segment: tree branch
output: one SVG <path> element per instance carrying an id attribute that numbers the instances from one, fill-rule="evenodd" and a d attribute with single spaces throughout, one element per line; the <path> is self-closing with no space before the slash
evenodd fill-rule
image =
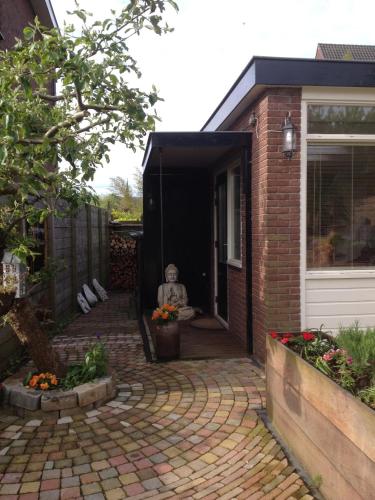
<path id="1" fill-rule="evenodd" d="M 94 110 L 99 112 L 114 111 L 120 111 L 120 109 L 118 106 L 106 105 L 86 104 L 88 105 L 84 105 L 84 109 L 89 110 Z"/>
<path id="2" fill-rule="evenodd" d="M 85 109 L 82 98 L 81 90 L 80 90 L 78 85 L 76 81 L 74 81 L 74 85 L 76 90 L 76 99 L 77 97 L 78 106 L 81 111 Z"/>
<path id="3" fill-rule="evenodd" d="M 34 96 L 38 97 L 43 100 L 45 100 L 51 102 L 56 102 L 61 101 L 66 99 L 66 97 L 71 97 L 75 95 L 73 94 L 69 94 L 68 96 L 60 95 L 54 95 L 44 94 L 39 92 L 35 92 L 34 95 Z"/>
<path id="4" fill-rule="evenodd" d="M 65 128 L 70 127 L 70 126 L 80 122 L 81 121 L 86 117 L 90 115 L 89 114 L 87 110 L 85 110 L 76 113 L 67 119 L 63 121 L 58 123 L 50 128 L 44 135 L 45 138 L 49 138 L 54 136 L 61 128 Z"/>
<path id="5" fill-rule="evenodd" d="M 110 118 L 108 117 L 105 119 L 99 120 L 90 124 L 85 127 L 78 129 L 78 131 L 76 131 L 76 134 L 80 134 L 84 132 L 88 131 L 93 128 L 97 126 L 105 124 L 110 122 Z"/>
<path id="6" fill-rule="evenodd" d="M 23 139 L 17 141 L 17 143 L 25 145 L 36 144 L 34 145 L 43 144 L 45 141 L 46 137 L 45 136 L 43 137 L 39 137 Z M 50 143 L 51 142 L 55 144 L 59 142 L 58 141 L 53 139 L 50 139 Z"/>

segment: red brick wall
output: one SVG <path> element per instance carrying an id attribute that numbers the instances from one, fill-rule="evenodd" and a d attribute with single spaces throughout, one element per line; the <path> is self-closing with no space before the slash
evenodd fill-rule
<path id="1" fill-rule="evenodd" d="M 9 49 L 14 45 L 15 37 L 21 38 L 23 28 L 35 19 L 35 13 L 30 4 L 29 0 L 0 0 L 0 31 L 4 37 L 4 40 L 0 40 L 0 50 Z"/>
<path id="2" fill-rule="evenodd" d="M 249 130 L 253 132 L 252 175 L 252 270 L 253 334 L 254 354 L 260 361 L 265 362 L 265 336 L 270 329 L 296 331 L 300 329 L 300 157 L 300 127 L 301 89 L 290 89 L 275 88 L 266 90 L 253 107 L 247 110 L 231 128 L 231 130 Z M 230 270 L 229 287 L 229 300 L 231 317 L 235 322 L 233 331 L 244 340 L 246 333 L 246 318 L 239 310 L 246 311 L 245 300 L 247 294 L 244 267 L 240 273 Z M 292 120 L 297 128 L 297 151 L 291 160 L 285 159 L 282 150 L 282 135 L 279 131 L 288 110 L 292 113 Z M 249 115 L 254 110 L 258 118 L 258 138 L 254 129 L 248 125 Z M 232 331 L 232 320 L 229 326 Z"/>

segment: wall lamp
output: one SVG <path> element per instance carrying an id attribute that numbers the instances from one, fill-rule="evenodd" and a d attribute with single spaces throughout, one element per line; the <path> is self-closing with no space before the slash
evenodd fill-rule
<path id="1" fill-rule="evenodd" d="M 293 154 L 296 150 L 296 130 L 291 120 L 291 114 L 292 113 L 288 112 L 285 118 L 284 123 L 282 127 L 283 139 L 283 150 L 284 156 L 290 160 L 292 158 Z"/>

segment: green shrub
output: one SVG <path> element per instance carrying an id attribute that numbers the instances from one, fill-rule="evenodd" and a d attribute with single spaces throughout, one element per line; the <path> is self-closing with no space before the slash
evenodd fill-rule
<path id="1" fill-rule="evenodd" d="M 123 222 L 134 221 L 138 222 L 141 221 L 142 217 L 142 212 L 140 211 L 124 211 L 113 209 L 111 213 L 112 220 L 115 222 Z"/>
<path id="2" fill-rule="evenodd" d="M 335 340 L 339 347 L 346 350 L 348 354 L 352 359 L 352 367 L 355 372 L 359 374 L 367 374 L 371 382 L 375 384 L 375 328 L 369 328 L 365 331 L 359 327 L 358 323 L 355 323 L 352 327 L 340 328 L 339 334 Z"/>
<path id="3" fill-rule="evenodd" d="M 371 407 L 375 409 L 375 386 L 373 386 L 359 391 L 358 395 L 361 399 L 361 400 L 367 404 Z"/>
<path id="4" fill-rule="evenodd" d="M 61 386 L 65 389 L 71 389 L 76 386 L 90 381 L 96 378 L 101 377 L 107 374 L 107 357 L 105 348 L 100 340 L 94 344 L 86 354 L 83 362 L 77 365 L 70 366 L 66 375 L 60 382 Z"/>

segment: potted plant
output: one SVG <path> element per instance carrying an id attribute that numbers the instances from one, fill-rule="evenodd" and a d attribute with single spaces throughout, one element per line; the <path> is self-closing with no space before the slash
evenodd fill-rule
<path id="1" fill-rule="evenodd" d="M 163 306 L 154 310 L 152 315 L 152 319 L 156 324 L 156 331 L 155 335 L 156 345 L 156 351 L 158 359 L 163 360 L 179 359 L 180 351 L 180 335 L 177 321 L 178 311 L 175 306 L 168 304 L 164 304 Z"/>

